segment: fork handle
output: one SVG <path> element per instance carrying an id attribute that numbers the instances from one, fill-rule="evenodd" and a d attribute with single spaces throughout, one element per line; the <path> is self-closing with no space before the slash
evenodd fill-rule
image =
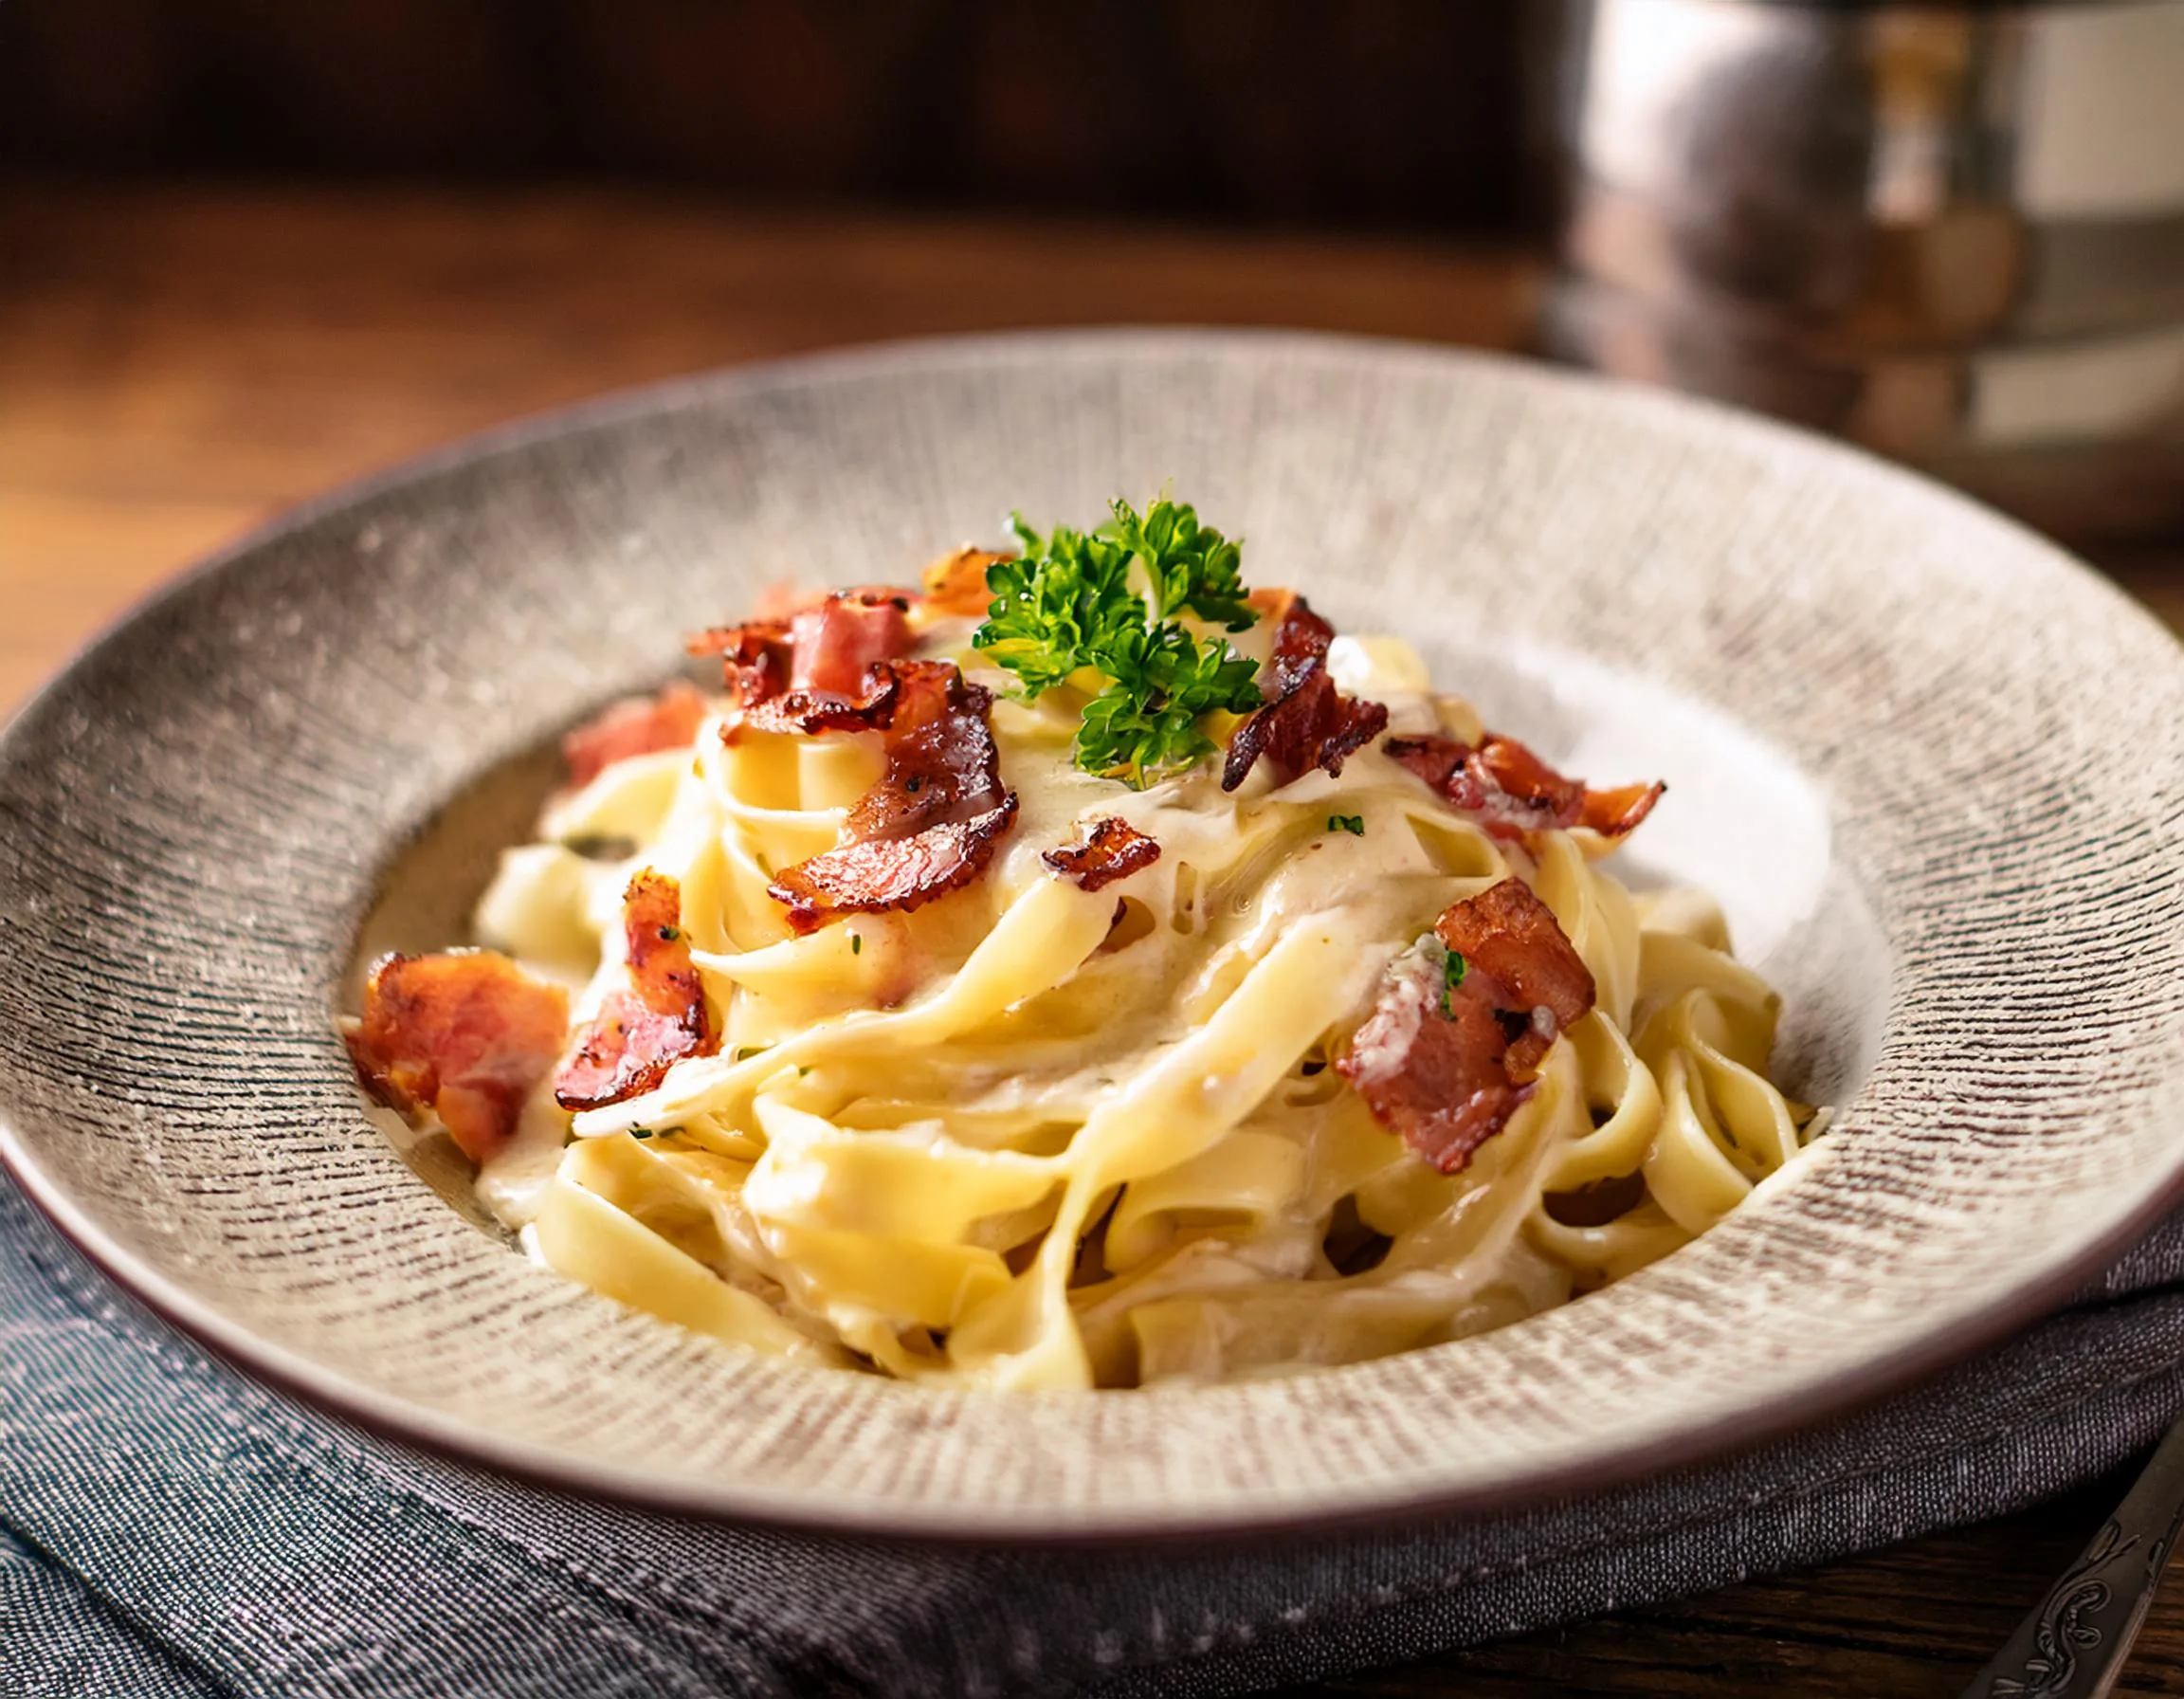
<path id="1" fill-rule="evenodd" d="M 2166 1435 L 2115 1513 L 1964 1692 L 1963 1699 L 2098 1699 L 2112 1690 L 2156 1593 L 2184 1518 L 2184 1419 Z"/>

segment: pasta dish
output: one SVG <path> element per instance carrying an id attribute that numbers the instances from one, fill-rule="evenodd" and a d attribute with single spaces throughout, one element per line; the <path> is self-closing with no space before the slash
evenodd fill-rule
<path id="1" fill-rule="evenodd" d="M 1086 530 L 1016 528 L 1010 551 L 960 550 L 927 568 L 919 587 L 771 594 L 755 618 L 691 639 L 720 682 L 619 703 L 565 740 L 569 782 L 547 804 L 537 842 L 508 850 L 476 914 L 477 946 L 378 961 L 346 1039 L 367 1090 L 477 1162 L 477 1196 L 539 1262 L 631 1306 L 758 1351 L 944 1384 L 1048 1390 L 1229 1379 L 1378 1357 L 1502 1325 L 1616 1280 L 1705 1231 L 1798 1155 L 1820 1123 L 1769 1081 L 1777 997 L 1733 956 L 1720 909 L 1699 892 L 1626 889 L 1607 860 L 1663 797 L 1657 782 L 1594 790 L 1480 721 L 1397 636 L 1338 634 L 1297 594 L 1244 586 L 1240 546 L 1166 498 Z"/>

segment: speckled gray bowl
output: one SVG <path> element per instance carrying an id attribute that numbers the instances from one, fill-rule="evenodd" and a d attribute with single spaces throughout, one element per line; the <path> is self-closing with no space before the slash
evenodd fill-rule
<path id="1" fill-rule="evenodd" d="M 2052 547 L 1954 496 L 1852 453 L 1703 406 L 1450 352 L 1289 336 L 1130 332 L 936 342 L 745 370 L 609 403 L 461 448 L 299 513 L 173 587 L 94 648 L 18 717 L 0 743 L 0 1153 L 33 1197 L 120 1281 L 246 1366 L 387 1430 L 573 1487 L 704 1512 L 889 1532 L 1041 1538 L 1190 1533 L 1527 1502 L 1658 1468 L 1815 1418 L 2029 1319 L 2157 1213 L 2184 1165 L 2184 668 L 2170 636 Z M 891 577 L 960 539 L 992 536 L 1005 508 L 1078 521 L 1165 480 L 1247 538 L 1249 575 L 1301 586 L 1343 626 L 1398 628 L 1500 723 L 1604 780 L 1665 774 L 1673 792 L 1632 850 L 1635 876 L 1699 878 L 1723 894 L 1743 947 L 1788 995 L 1783 1067 L 1843 1110 L 1806 1171 L 1639 1278 L 1520 1326 L 1383 1362 L 1223 1389 L 1037 1398 L 938 1393 L 759 1361 L 620 1309 L 528 1264 L 444 1204 L 364 1119 L 331 1019 L 364 916 L 398 932 L 451 926 L 544 779 L 519 758 L 603 699 L 673 670 L 682 630 L 737 613 L 764 580 Z M 426 825 L 491 773 L 482 799 Z"/>

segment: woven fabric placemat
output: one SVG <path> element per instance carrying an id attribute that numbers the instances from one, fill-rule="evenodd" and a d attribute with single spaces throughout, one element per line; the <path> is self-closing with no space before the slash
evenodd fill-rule
<path id="1" fill-rule="evenodd" d="M 234 1372 L 148 1314 L 94 1270 L 10 1186 L 0 1188 L 0 1693 L 139 1699 L 624 1695 L 1216 1695 L 1335 1673 L 1804 1565 L 2019 1507 L 2110 1468 L 2150 1443 L 2184 1404 L 2184 1217 L 2171 1217 L 2066 1309 L 2025 1335 L 1873 1408 L 1715 1463 L 1520 1515 L 1307 1538 L 1181 1547 L 1032 1551 L 865 1543 L 697 1523 L 563 1497 L 378 1441 Z"/>

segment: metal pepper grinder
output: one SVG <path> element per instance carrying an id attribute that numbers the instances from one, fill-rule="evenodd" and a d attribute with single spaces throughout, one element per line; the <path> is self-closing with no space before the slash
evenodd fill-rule
<path id="1" fill-rule="evenodd" d="M 1548 353 L 1607 372 L 1690 390 L 1833 432 L 1926 469 L 2058 534 L 2093 540 L 2184 529 L 2184 0 L 2098 0 L 2004 7 L 1825 6 L 1750 0 L 1562 0 L 1550 64 L 1557 268 L 1544 300 L 1540 338 Z"/>

